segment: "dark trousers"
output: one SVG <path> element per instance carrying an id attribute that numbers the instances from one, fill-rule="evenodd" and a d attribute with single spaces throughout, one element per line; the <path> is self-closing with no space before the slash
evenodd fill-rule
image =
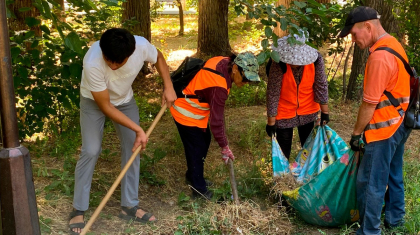
<path id="1" fill-rule="evenodd" d="M 187 168 L 186 177 L 191 183 L 194 188 L 201 193 L 205 193 L 207 189 L 203 174 L 204 168 L 204 164 L 207 153 L 210 145 L 211 139 L 211 134 L 209 126 L 205 129 L 196 127 L 185 126 L 175 121 L 179 133 L 184 147 L 187 164 Z"/>
<path id="2" fill-rule="evenodd" d="M 290 156 L 293 137 L 293 128 L 286 128 L 282 129 L 278 128 L 276 131 L 276 138 L 281 148 L 287 159 L 289 159 Z M 298 133 L 302 148 L 306 140 L 310 134 L 314 126 L 314 122 L 310 122 L 310 123 L 300 126 L 298 126 Z"/>

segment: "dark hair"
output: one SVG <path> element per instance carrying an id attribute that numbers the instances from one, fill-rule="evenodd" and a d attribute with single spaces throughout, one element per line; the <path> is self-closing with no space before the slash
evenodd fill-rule
<path id="1" fill-rule="evenodd" d="M 121 63 L 127 58 L 132 55 L 135 49 L 136 43 L 134 36 L 126 29 L 116 28 L 106 30 L 102 35 L 99 43 L 103 54 L 106 60 L 108 60 L 114 63 Z"/>
<path id="2" fill-rule="evenodd" d="M 228 73 L 231 74 L 232 72 L 233 65 L 235 64 L 234 61 L 235 60 L 237 56 L 234 54 L 233 54 L 229 56 L 229 59 L 230 61 L 228 65 Z"/>

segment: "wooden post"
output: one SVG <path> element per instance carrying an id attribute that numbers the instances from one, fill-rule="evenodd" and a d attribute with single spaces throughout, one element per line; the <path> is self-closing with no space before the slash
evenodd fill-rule
<path id="1" fill-rule="evenodd" d="M 1 218 L 1 226 L 2 234 L 13 235 L 36 235 L 40 234 L 39 220 L 36 202 L 35 192 L 32 175 L 31 162 L 29 152 L 25 147 L 20 146 L 18 134 L 15 96 L 14 91 L 11 63 L 10 47 L 6 14 L 6 9 L 5 0 L 0 0 L 0 107 L 3 145 L 3 149 L 0 150 L 0 196 Z"/>

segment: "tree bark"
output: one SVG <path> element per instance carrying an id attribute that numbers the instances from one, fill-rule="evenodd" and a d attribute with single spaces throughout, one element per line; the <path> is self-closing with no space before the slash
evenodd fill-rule
<path id="1" fill-rule="evenodd" d="M 354 43 L 352 43 L 350 48 L 347 54 L 344 65 L 343 76 L 343 82 L 342 86 L 343 84 L 342 97 L 342 101 L 344 101 L 346 92 L 346 76 L 348 64 L 350 56 L 353 52 L 354 47 Z"/>
<path id="2" fill-rule="evenodd" d="M 368 49 L 361 50 L 356 44 L 353 57 L 353 62 L 349 79 L 349 83 L 347 89 L 346 100 L 355 100 L 360 99 L 362 94 L 361 89 L 357 90 L 358 87 L 362 87 L 357 82 L 357 78 L 360 74 L 364 76 L 365 67 L 368 56 L 369 56 Z M 381 16 L 380 21 L 385 30 L 389 33 L 399 33 L 398 25 L 393 15 L 392 10 L 392 5 L 388 4 L 388 2 L 383 0 L 366 0 L 364 5 L 376 9 Z"/>
<path id="3" fill-rule="evenodd" d="M 59 5 L 60 4 L 61 9 L 58 9 L 56 12 L 56 14 L 60 15 L 60 18 L 62 22 L 66 22 L 65 8 L 64 4 L 64 0 L 55 0 L 55 3 L 56 1 Z"/>
<path id="4" fill-rule="evenodd" d="M 332 1 L 330 0 L 316 0 L 317 2 L 323 4 L 329 3 Z"/>
<path id="5" fill-rule="evenodd" d="M 180 28 L 179 32 L 179 36 L 183 36 L 184 34 L 184 14 L 183 16 L 184 5 L 183 5 L 181 0 L 176 0 L 178 9 L 179 9 Z"/>
<path id="6" fill-rule="evenodd" d="M 281 30 L 280 25 L 279 21 L 273 31 L 276 35 L 280 38 L 288 35 L 288 32 L 286 31 Z M 293 1 L 294 0 L 278 0 L 275 4 L 276 8 L 277 7 L 281 5 L 282 5 L 288 9 Z"/>
<path id="7" fill-rule="evenodd" d="M 151 31 L 150 8 L 150 0 L 129 0 L 123 3 L 122 7 L 123 5 L 124 10 L 122 16 L 122 21 L 123 25 L 135 35 L 141 36 L 145 38 L 149 41 L 151 41 Z M 136 24 L 129 26 L 124 24 L 128 20 L 133 20 L 131 19 L 137 20 Z"/>
<path id="8" fill-rule="evenodd" d="M 198 6 L 199 10 L 198 29 L 198 44 L 197 53 L 199 57 L 209 56 L 222 55 L 226 56 L 231 54 L 231 48 L 229 43 L 228 32 L 228 12 L 229 0 L 200 0 Z"/>
<path id="9" fill-rule="evenodd" d="M 37 18 L 40 14 L 37 8 L 32 5 L 32 0 L 16 0 L 16 1 L 8 6 L 10 10 L 17 17 L 8 19 L 8 23 L 9 31 L 33 30 L 37 36 L 41 36 L 41 31 L 39 27 L 40 26 L 37 26 L 29 28 L 25 22 L 26 17 L 32 17 Z M 32 9 L 24 12 L 20 12 L 19 9 L 25 7 L 29 7 Z"/>

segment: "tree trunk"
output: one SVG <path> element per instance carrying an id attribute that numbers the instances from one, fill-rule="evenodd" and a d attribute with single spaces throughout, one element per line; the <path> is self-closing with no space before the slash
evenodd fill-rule
<path id="1" fill-rule="evenodd" d="M 346 78 L 349 59 L 353 52 L 354 46 L 355 43 L 352 43 L 350 48 L 347 54 L 344 65 L 343 74 L 343 82 L 342 97 L 342 101 L 346 100 L 345 99 L 346 89 Z"/>
<path id="2" fill-rule="evenodd" d="M 32 0 L 16 0 L 16 1 L 8 6 L 10 10 L 17 17 L 8 19 L 8 23 L 9 31 L 33 30 L 37 36 L 41 36 L 42 34 L 40 29 L 39 26 L 37 26 L 29 28 L 25 22 L 26 17 L 32 17 L 37 18 L 40 14 L 37 8 L 32 5 Z M 31 9 L 32 10 L 21 12 L 19 10 L 19 9 L 25 7 L 30 7 Z"/>
<path id="3" fill-rule="evenodd" d="M 358 87 L 360 88 L 360 82 L 362 81 L 357 81 L 357 79 L 360 75 L 364 76 L 365 66 L 367 59 L 369 54 L 367 49 L 362 50 L 356 45 L 354 50 L 353 59 L 350 77 L 349 78 L 349 82 L 347 88 L 346 96 L 346 100 L 353 100 L 360 99 L 360 89 L 358 89 Z"/>
<path id="4" fill-rule="evenodd" d="M 274 29 L 274 33 L 280 38 L 288 35 L 288 32 L 286 31 L 281 30 L 280 25 L 279 21 Z M 275 4 L 276 7 L 282 5 L 286 7 L 288 9 L 293 1 L 294 0 L 278 0 Z"/>
<path id="5" fill-rule="evenodd" d="M 326 4 L 331 2 L 331 0 L 316 0 L 317 2 L 322 4 Z"/>
<path id="6" fill-rule="evenodd" d="M 178 9 L 179 9 L 180 28 L 179 32 L 179 36 L 183 36 L 184 34 L 184 14 L 183 16 L 184 5 L 183 5 L 181 0 L 176 0 Z"/>
<path id="7" fill-rule="evenodd" d="M 54 12 L 59 15 L 60 15 L 60 18 L 62 22 L 66 22 L 66 16 L 65 11 L 64 0 L 55 0 L 55 3 L 56 1 L 59 5 L 60 4 L 61 9 L 58 9 Z"/>
<path id="8" fill-rule="evenodd" d="M 151 43 L 151 30 L 150 7 L 150 0 L 128 0 L 124 2 L 122 6 L 124 9 L 122 16 L 122 21 L 123 27 L 129 30 L 135 35 L 141 36 L 145 38 Z M 148 68 L 149 63 L 145 62 L 140 72 L 144 74 L 148 74 L 152 72 Z M 132 24 L 125 24 L 133 19 L 137 21 L 134 25 Z M 137 80 L 142 76 L 137 76 Z"/>
<path id="9" fill-rule="evenodd" d="M 197 53 L 199 57 L 221 55 L 226 56 L 231 54 L 231 48 L 229 43 L 228 32 L 228 12 L 229 0 L 200 0 L 198 6 L 199 10 L 198 29 L 198 44 Z"/>
<path id="10" fill-rule="evenodd" d="M 123 26 L 129 30 L 135 35 L 141 36 L 145 38 L 149 41 L 151 41 L 151 31 L 150 8 L 150 0 L 128 0 L 125 2 L 123 2 L 123 6 L 124 10 L 122 16 L 122 20 Z M 127 21 L 133 19 L 137 21 L 134 25 L 124 25 Z"/>
<path id="11" fill-rule="evenodd" d="M 357 83 L 357 78 L 360 74 L 364 76 L 365 66 L 369 54 L 367 49 L 361 50 L 356 44 L 353 57 L 353 62 L 349 79 L 349 83 L 347 89 L 346 100 L 356 100 L 360 99 L 362 94 L 361 90 L 356 89 L 362 85 Z M 389 33 L 399 33 L 397 22 L 394 17 L 392 11 L 392 5 L 389 5 L 387 1 L 381 0 L 365 0 L 365 6 L 371 7 L 377 10 L 381 16 L 380 21 L 385 30 Z"/>

